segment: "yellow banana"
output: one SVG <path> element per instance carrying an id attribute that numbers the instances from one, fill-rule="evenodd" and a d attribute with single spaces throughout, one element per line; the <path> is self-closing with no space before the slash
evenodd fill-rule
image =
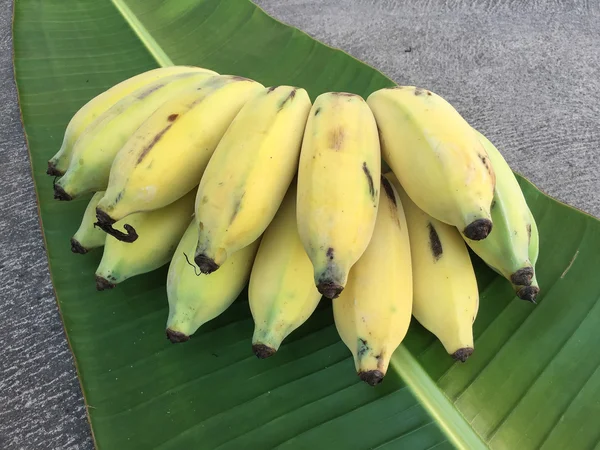
<path id="1" fill-rule="evenodd" d="M 438 220 L 456 226 L 471 240 L 483 240 L 493 228 L 490 212 L 495 182 L 494 172 L 485 151 L 472 128 L 451 105 L 441 97 L 425 89 L 408 86 L 398 86 L 394 88 L 379 90 L 370 95 L 367 101 L 375 116 L 380 132 L 383 158 L 391 168 L 412 200 L 423 210 Z"/>
<path id="2" fill-rule="evenodd" d="M 351 269 L 346 287 L 333 303 L 335 325 L 342 339 L 353 355 L 357 372 L 362 380 L 373 386 L 381 382 L 386 373 L 392 354 L 405 337 L 410 324 L 413 298 L 411 259 L 411 251 L 406 220 L 400 198 L 387 179 L 382 178 L 378 212 L 372 238 L 365 252 Z"/>
<path id="3" fill-rule="evenodd" d="M 494 227 L 486 240 L 474 241 L 464 237 L 466 242 L 477 255 L 486 263 L 511 282 L 518 296 L 530 301 L 534 301 L 540 287 L 532 286 L 532 279 L 534 275 L 534 268 L 529 258 L 529 249 L 532 232 L 535 223 L 520 187 L 512 171 L 498 150 L 485 136 L 477 131 L 478 138 L 483 145 L 488 155 L 496 176 L 496 184 L 494 192 L 494 197 L 491 207 L 491 215 Z"/>
<path id="4" fill-rule="evenodd" d="M 385 176 L 390 180 L 399 193 L 406 216 L 410 241 L 413 276 L 413 315 L 424 327 L 438 337 L 448 353 L 458 360 L 464 362 L 472 353 L 474 348 L 472 326 L 478 310 L 479 298 L 477 283 L 466 245 L 459 232 L 456 228 L 436 220 L 423 211 L 410 199 L 393 174 L 389 173 Z"/>
<path id="5" fill-rule="evenodd" d="M 204 72 L 217 76 L 217 73 L 209 70 L 190 66 L 171 66 L 147 71 L 125 80 L 98 95 L 81 107 L 69 122 L 66 129 L 62 144 L 59 150 L 48 162 L 48 175 L 59 176 L 63 175 L 68 168 L 76 141 L 91 124 L 102 114 L 123 98 L 138 89 L 171 75 L 190 72 Z"/>
<path id="6" fill-rule="evenodd" d="M 344 288 L 350 269 L 365 250 L 371 238 L 376 217 L 379 198 L 381 163 L 379 143 L 375 121 L 366 103 L 360 96 L 346 93 L 326 93 L 317 98 L 311 110 L 306 128 L 301 152 L 298 176 L 297 221 L 300 238 L 314 268 L 314 281 L 320 293 L 331 299 L 336 298 Z"/>
<path id="7" fill-rule="evenodd" d="M 194 191 L 190 193 L 170 205 L 158 210 L 133 214 L 128 219 L 128 223 L 136 227 L 141 233 L 140 238 L 132 243 L 124 243 L 109 235 L 107 236 L 103 255 L 99 266 L 96 271 L 96 286 L 98 290 L 109 289 L 133 276 L 153 271 L 169 262 L 193 215 Z M 115 224 L 120 227 L 122 223 Z"/>
<path id="8" fill-rule="evenodd" d="M 195 261 L 202 273 L 211 273 L 224 263 L 229 255 L 255 241 L 264 231 L 275 215 L 297 170 L 301 141 L 311 102 L 305 90 L 289 86 L 278 86 L 263 90 L 245 104 L 228 129 L 216 149 L 201 180 L 196 199 L 196 214 L 199 230 Z"/>
<path id="9" fill-rule="evenodd" d="M 169 306 L 166 334 L 169 340 L 174 343 L 186 342 L 200 326 L 216 317 L 225 311 L 241 293 L 249 278 L 253 261 L 261 239 L 232 254 L 225 263 L 220 270 L 208 275 L 200 274 L 199 269 L 194 265 L 191 257 L 197 242 L 197 225 L 193 219 L 180 242 L 170 264 L 167 281 L 167 291 Z"/>
<path id="10" fill-rule="evenodd" d="M 94 194 L 91 199 L 86 208 L 79 228 L 71 239 L 71 249 L 73 253 L 85 254 L 90 250 L 104 245 L 106 238 L 106 233 L 99 228 L 94 226 L 94 222 L 96 221 L 96 205 L 105 193 L 102 190 Z"/>
<path id="11" fill-rule="evenodd" d="M 255 325 L 252 346 L 254 354 L 261 359 L 271 356 L 278 350 L 283 340 L 292 332 L 305 322 L 315 310 L 321 297 L 313 282 L 313 268 L 299 238 L 296 222 L 296 186 L 292 185 L 274 219 L 264 233 L 251 273 L 248 295 L 249 303 Z"/>
<path id="12" fill-rule="evenodd" d="M 191 89 L 173 96 L 159 107 L 135 132 L 118 153 L 113 162 L 107 189 L 97 208 L 99 226 L 111 235 L 111 224 L 133 213 L 158 209 L 177 200 L 199 184 L 203 172 L 214 150 L 233 119 L 249 98 L 265 87 L 260 84 L 245 78 L 233 76 L 218 76 L 203 80 Z"/>
<path id="13" fill-rule="evenodd" d="M 70 200 L 87 192 L 105 190 L 107 186 L 111 165 L 117 153 L 140 125 L 163 103 L 174 96 L 197 85 L 204 79 L 215 76 L 206 72 L 188 72 L 168 76 L 136 90 L 119 101 L 96 119 L 81 135 L 74 145 L 71 161 L 65 174 L 54 185 L 55 198 L 61 200 Z"/>

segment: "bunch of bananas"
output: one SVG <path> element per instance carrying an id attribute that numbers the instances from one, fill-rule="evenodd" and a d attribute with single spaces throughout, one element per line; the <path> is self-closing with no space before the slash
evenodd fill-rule
<path id="1" fill-rule="evenodd" d="M 49 161 L 48 174 L 59 177 L 54 186 L 56 199 L 68 201 L 95 191 L 70 245 L 77 254 L 104 245 L 104 252 L 95 276 L 98 290 L 109 289 L 135 275 L 150 272 L 170 262 L 166 286 L 169 308 L 165 334 L 173 343 L 185 342 L 205 323 L 225 311 L 249 282 L 249 304 L 255 325 L 251 349 L 261 359 L 275 354 L 286 337 L 310 317 L 323 296 L 333 301 L 335 325 L 354 358 L 357 374 L 372 386 L 382 381 L 393 353 L 405 336 L 412 316 L 437 337 L 450 355 L 463 363 L 474 351 L 472 327 L 479 307 L 478 287 L 467 247 L 511 283 L 518 297 L 534 302 L 539 289 L 534 270 L 538 255 L 538 229 L 513 173 L 495 146 L 469 125 L 447 101 L 427 89 L 405 86 L 379 90 L 365 100 L 356 94 L 335 92 L 322 94 L 312 103 L 305 89 L 288 86 L 265 87 L 255 81 L 195 67 L 177 66 L 152 70 L 118 84 L 85 104 L 68 124 L 61 150 Z M 392 170 L 382 175 L 381 157 Z"/>

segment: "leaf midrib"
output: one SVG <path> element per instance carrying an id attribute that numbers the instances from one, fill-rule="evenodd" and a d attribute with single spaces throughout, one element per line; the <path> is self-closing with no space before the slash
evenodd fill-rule
<path id="1" fill-rule="evenodd" d="M 427 373 L 405 346 L 401 345 L 394 354 L 390 363 L 390 368 L 398 374 L 415 396 L 419 402 L 427 411 L 450 441 L 457 449 L 472 450 L 485 449 L 489 448 L 448 398 Z M 125 0 L 110 0 L 160 67 L 164 67 L 176 65 L 170 58 L 125 2 Z M 276 20 L 272 16 L 268 15 L 272 20 Z M 314 43 L 319 42 L 313 38 Z M 253 4 L 256 9 L 260 8 Z"/>

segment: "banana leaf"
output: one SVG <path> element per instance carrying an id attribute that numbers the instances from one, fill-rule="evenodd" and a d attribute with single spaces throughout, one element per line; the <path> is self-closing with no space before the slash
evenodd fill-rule
<path id="1" fill-rule="evenodd" d="M 598 447 L 600 436 L 600 276 L 600 221 L 544 195 L 525 179 L 518 177 L 539 226 L 541 251 L 537 275 L 542 288 L 538 307 L 516 299 L 509 284 L 477 261 L 476 268 L 481 295 L 480 313 L 475 323 L 476 351 L 466 364 L 453 363 L 435 338 L 414 322 L 405 343 L 397 350 L 384 383 L 372 389 L 356 377 L 350 355 L 335 333 L 330 304 L 324 302 L 308 323 L 292 335 L 275 357 L 260 362 L 249 350 L 253 326 L 245 293 L 227 312 L 202 328 L 187 344 L 172 345 L 163 336 L 167 312 L 165 285 L 166 270 L 132 279 L 110 292 L 96 293 L 93 274 L 101 256 L 98 250 L 84 257 L 70 253 L 69 238 L 77 227 L 88 198 L 66 203 L 52 200 L 52 180 L 45 175 L 46 163 L 59 147 L 65 127 L 76 110 L 92 97 L 125 78 L 161 65 L 188 64 L 252 78 L 266 85 L 283 84 L 304 86 L 313 98 L 325 91 L 347 91 L 362 95 L 395 84 L 379 72 L 337 49 L 329 48 L 296 29 L 277 22 L 248 0 L 16 0 L 14 26 L 16 77 L 52 277 L 68 340 L 74 355 L 96 444 L 99 449 L 150 448 L 286 448 L 406 448 L 581 449 Z"/>

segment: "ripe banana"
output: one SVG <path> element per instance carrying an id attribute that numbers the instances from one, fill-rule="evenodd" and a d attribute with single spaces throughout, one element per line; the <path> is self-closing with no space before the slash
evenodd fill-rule
<path id="1" fill-rule="evenodd" d="M 375 116 L 379 128 L 383 157 L 402 184 L 410 198 L 423 210 L 438 220 L 456 226 L 471 240 L 480 240 L 486 238 L 493 226 L 490 212 L 495 182 L 494 172 L 485 151 L 472 128 L 449 103 L 439 96 L 425 89 L 408 86 L 398 86 L 394 88 L 379 90 L 370 95 L 367 101 Z"/>
<path id="2" fill-rule="evenodd" d="M 118 153 L 110 170 L 110 176 L 106 193 L 97 206 L 98 223 L 107 233 L 112 234 L 112 224 L 132 213 L 158 209 L 172 203 L 198 185 L 207 164 L 218 143 L 236 115 L 248 99 L 264 88 L 261 84 L 245 78 L 233 76 L 219 76 L 205 79 L 190 90 L 184 91 L 163 103 L 134 133 Z"/>
<path id="3" fill-rule="evenodd" d="M 48 162 L 48 174 L 54 176 L 62 176 L 68 168 L 75 144 L 86 128 L 92 124 L 98 117 L 126 96 L 138 89 L 171 75 L 190 72 L 204 72 L 214 75 L 218 73 L 209 70 L 190 66 L 171 66 L 147 71 L 125 80 L 98 95 L 81 107 L 69 122 L 66 129 L 62 144 L 59 150 Z"/>
<path id="4" fill-rule="evenodd" d="M 70 200 L 87 192 L 103 190 L 107 189 L 110 168 L 116 154 L 135 131 L 160 105 L 172 97 L 197 86 L 201 81 L 215 75 L 205 72 L 188 72 L 168 76 L 140 88 L 123 98 L 101 115 L 89 126 L 85 130 L 74 145 L 70 164 L 63 177 L 58 180 L 54 186 L 55 198 L 61 200 Z"/>
<path id="5" fill-rule="evenodd" d="M 353 354 L 357 373 L 362 380 L 373 386 L 381 382 L 386 373 L 392 354 L 405 337 L 410 324 L 413 298 L 411 259 L 411 251 L 406 220 L 400 198 L 387 179 L 382 178 L 378 212 L 372 238 L 366 250 L 350 271 L 347 285 L 338 298 L 332 302 L 336 327 L 342 339 Z"/>
<path id="6" fill-rule="evenodd" d="M 414 293 L 413 300 L 413 315 L 423 326 L 438 337 L 448 353 L 458 360 L 464 362 L 472 353 L 474 348 L 472 326 L 478 310 L 479 298 L 477 283 L 466 245 L 459 232 L 456 228 L 436 220 L 420 209 L 407 195 L 391 172 L 385 175 L 398 191 L 405 211 L 410 239 Z"/>
<path id="7" fill-rule="evenodd" d="M 273 355 L 279 348 L 284 339 L 307 320 L 316 308 L 321 297 L 313 282 L 313 267 L 303 247 L 298 234 L 296 222 L 296 186 L 292 185 L 275 217 L 264 233 L 251 273 L 248 295 L 249 303 L 255 325 L 252 343 L 252 348 L 255 355 L 262 359 Z"/>
<path id="8" fill-rule="evenodd" d="M 185 196 L 170 205 L 158 210 L 133 214 L 127 218 L 128 223 L 132 224 L 141 232 L 140 237 L 133 243 L 124 243 L 107 234 L 103 256 L 99 266 L 96 271 L 96 286 L 99 291 L 109 289 L 131 277 L 152 271 L 169 262 L 193 215 L 194 192 L 190 192 Z M 116 226 L 122 226 L 118 222 Z"/>
<path id="9" fill-rule="evenodd" d="M 248 280 L 256 252 L 259 246 L 260 239 L 232 254 L 224 264 L 220 270 L 209 275 L 200 274 L 199 269 L 188 256 L 193 254 L 197 241 L 197 225 L 193 219 L 178 246 L 169 268 L 167 283 L 167 291 L 169 306 L 169 312 L 166 333 L 168 339 L 173 343 L 186 342 L 200 326 L 224 312 L 240 294 Z"/>
<path id="10" fill-rule="evenodd" d="M 71 239 L 71 249 L 73 253 L 85 254 L 90 250 L 104 245 L 106 238 L 106 233 L 102 230 L 94 226 L 94 224 L 96 217 L 96 205 L 105 193 L 102 190 L 94 194 L 86 208 L 80 226 Z"/>
<path id="11" fill-rule="evenodd" d="M 529 258 L 529 250 L 532 231 L 535 224 L 528 206 L 518 183 L 512 171 L 496 147 L 484 136 L 480 133 L 476 132 L 488 155 L 496 176 L 496 183 L 491 210 L 491 214 L 494 228 L 485 240 L 474 241 L 464 237 L 466 242 L 477 255 L 487 264 L 511 282 L 518 296 L 529 301 L 534 301 L 540 287 L 532 286 L 532 279 L 534 275 L 534 268 Z"/>
<path id="12" fill-rule="evenodd" d="M 311 110 L 306 128 L 301 152 L 298 176 L 297 222 L 300 238 L 314 268 L 314 281 L 320 293 L 331 299 L 336 298 L 345 287 L 350 269 L 364 252 L 371 238 L 376 217 L 379 198 L 381 163 L 379 143 L 375 121 L 366 103 L 360 96 L 346 93 L 326 93 L 317 98 Z"/>
<path id="13" fill-rule="evenodd" d="M 306 90 L 288 86 L 265 88 L 244 105 L 224 135 L 207 166 L 199 187 L 196 200 L 196 216 L 199 230 L 195 261 L 202 273 L 212 273 L 224 263 L 229 255 L 250 244 L 262 234 L 275 215 L 296 172 L 303 133 L 311 103 Z"/>

